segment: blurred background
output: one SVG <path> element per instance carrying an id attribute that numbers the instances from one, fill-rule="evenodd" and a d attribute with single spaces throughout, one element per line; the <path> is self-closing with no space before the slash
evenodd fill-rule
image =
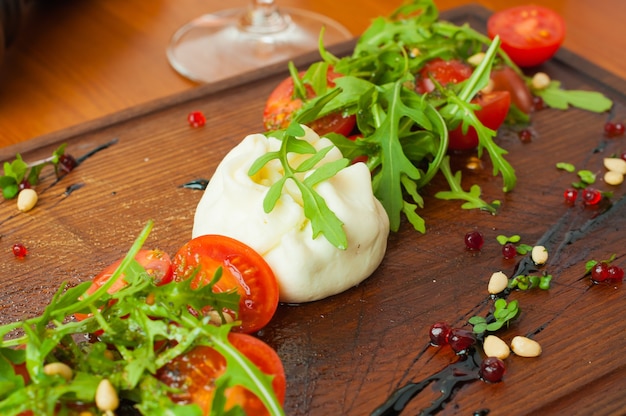
<path id="1" fill-rule="evenodd" d="M 97 0 L 1 0 L 0 61 L 0 148 L 55 132 L 161 98 L 198 86 L 176 73 L 168 64 L 165 49 L 173 33 L 182 25 L 201 14 L 250 4 L 248 0 Z M 564 46 L 619 76 L 626 77 L 626 38 L 622 30 L 626 15 L 626 0 L 541 0 L 541 4 L 562 14 L 569 26 Z M 402 0 L 278 0 L 278 6 L 300 8 L 323 14 L 341 23 L 355 36 L 363 32 L 375 17 L 389 14 L 402 4 Z M 494 10 L 532 2 L 527 0 L 435 0 L 440 11 L 475 3 Z"/>

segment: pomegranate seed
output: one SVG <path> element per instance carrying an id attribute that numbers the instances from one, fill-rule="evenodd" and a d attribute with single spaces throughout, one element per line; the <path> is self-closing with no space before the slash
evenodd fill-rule
<path id="1" fill-rule="evenodd" d="M 475 231 L 470 231 L 465 236 L 465 244 L 468 250 L 480 250 L 484 243 L 484 238 L 481 232 Z"/>
<path id="2" fill-rule="evenodd" d="M 607 122 L 604 126 L 604 131 L 607 137 L 615 137 L 623 135 L 626 129 L 626 126 L 621 122 Z"/>
<path id="3" fill-rule="evenodd" d="M 545 103 L 544 101 L 541 97 L 537 96 L 533 96 L 533 103 L 532 107 L 534 111 L 539 111 L 545 108 Z"/>
<path id="4" fill-rule="evenodd" d="M 621 155 L 620 154 L 621 159 L 626 160 L 626 152 L 622 152 Z"/>
<path id="5" fill-rule="evenodd" d="M 512 243 L 508 243 L 504 244 L 502 248 L 502 254 L 505 259 L 513 259 L 517 254 L 517 250 L 516 246 Z"/>
<path id="6" fill-rule="evenodd" d="M 524 143 L 530 143 L 532 140 L 532 133 L 531 131 L 527 129 L 523 129 L 518 132 L 518 136 L 521 142 Z"/>
<path id="7" fill-rule="evenodd" d="M 613 281 L 622 281 L 624 277 L 624 271 L 621 267 L 614 265 L 612 265 L 607 268 L 607 279 Z"/>
<path id="8" fill-rule="evenodd" d="M 15 257 L 21 259 L 25 258 L 28 252 L 26 247 L 21 243 L 15 243 L 12 247 L 12 251 Z"/>
<path id="9" fill-rule="evenodd" d="M 489 357 L 484 359 L 480 366 L 479 373 L 480 376 L 483 380 L 491 383 L 495 383 L 501 381 L 504 375 L 505 371 L 505 367 L 504 362 L 500 359 L 496 357 Z"/>
<path id="10" fill-rule="evenodd" d="M 569 188 L 564 191 L 564 197 L 566 202 L 570 204 L 574 204 L 576 200 L 578 195 L 578 191 L 573 188 Z"/>
<path id="11" fill-rule="evenodd" d="M 62 174 L 66 174 L 72 171 L 78 164 L 75 158 L 72 156 L 68 154 L 64 154 L 59 157 L 58 164 L 58 171 Z"/>
<path id="12" fill-rule="evenodd" d="M 594 188 L 587 188 L 583 190 L 582 195 L 583 202 L 587 205 L 595 205 L 599 203 L 602 198 L 602 195 L 600 191 Z"/>
<path id="13" fill-rule="evenodd" d="M 609 276 L 608 269 L 608 265 L 603 262 L 599 262 L 593 266 L 591 270 L 591 277 L 592 281 L 597 282 L 602 282 L 606 280 Z"/>
<path id="14" fill-rule="evenodd" d="M 475 336 L 473 332 L 467 330 L 455 328 L 456 329 L 451 329 L 448 338 L 448 343 L 452 349 L 456 354 L 462 354 L 467 353 L 469 348 L 473 346 L 477 341 Z"/>
<path id="15" fill-rule="evenodd" d="M 31 187 L 31 185 L 29 181 L 25 178 L 19 183 L 18 188 L 20 191 L 24 189 L 30 189 Z"/>
<path id="16" fill-rule="evenodd" d="M 430 329 L 429 334 L 431 341 L 431 345 L 436 346 L 442 346 L 448 344 L 448 339 L 451 328 L 447 323 L 443 322 L 439 322 L 432 325 Z"/>
<path id="17" fill-rule="evenodd" d="M 191 126 L 195 128 L 201 127 L 205 125 L 206 121 L 206 119 L 204 115 L 201 111 L 194 111 L 188 114 L 188 121 L 190 125 Z"/>

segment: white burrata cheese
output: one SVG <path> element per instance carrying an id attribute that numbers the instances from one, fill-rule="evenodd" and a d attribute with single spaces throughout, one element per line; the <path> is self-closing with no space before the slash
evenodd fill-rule
<path id="1" fill-rule="evenodd" d="M 348 243 L 347 250 L 337 249 L 323 235 L 313 238 L 311 224 L 304 214 L 300 192 L 292 181 L 288 180 L 279 201 L 270 213 L 264 213 L 263 202 L 270 186 L 284 175 L 278 160 L 273 160 L 252 177 L 248 175 L 250 167 L 260 156 L 279 149 L 281 142 L 277 139 L 258 134 L 248 136 L 225 156 L 214 173 L 197 207 L 194 220 L 193 237 L 208 234 L 226 235 L 247 244 L 263 256 L 277 277 L 280 289 L 280 298 L 282 302 L 298 303 L 318 300 L 341 292 L 358 284 L 372 274 L 384 258 L 389 230 L 389 219 L 380 202 L 373 195 L 369 170 L 365 164 L 357 163 L 343 169 L 333 177 L 316 185 L 315 189 L 324 199 L 329 207 L 343 223 Z M 333 145 L 328 139 L 321 137 L 305 126 L 304 138 L 318 150 Z M 320 163 L 325 163 L 342 158 L 341 152 L 335 146 Z M 309 155 L 291 154 L 290 166 L 297 166 Z"/>

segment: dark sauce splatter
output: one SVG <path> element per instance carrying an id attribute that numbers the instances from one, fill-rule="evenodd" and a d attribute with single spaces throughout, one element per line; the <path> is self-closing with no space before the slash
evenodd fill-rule
<path id="1" fill-rule="evenodd" d="M 197 190 L 205 190 L 208 185 L 209 181 L 210 180 L 204 179 L 196 179 L 179 186 L 182 188 Z"/>
<path id="2" fill-rule="evenodd" d="M 429 407 L 421 410 L 420 415 L 425 416 L 434 414 L 442 410 L 446 404 L 453 398 L 455 392 L 463 385 L 480 379 L 479 374 L 480 363 L 482 360 L 480 354 L 477 350 L 473 349 L 470 354 L 458 356 L 458 360 L 444 368 L 440 371 L 419 382 L 412 382 L 405 385 L 397 390 L 389 397 L 385 403 L 372 412 L 371 416 L 392 416 L 400 414 L 411 400 L 418 395 L 428 386 L 433 383 L 436 390 L 441 392 L 440 397 L 431 403 Z"/>
<path id="3" fill-rule="evenodd" d="M 86 185 L 83 183 L 75 183 L 77 184 L 73 184 L 67 187 L 64 193 L 64 196 L 68 196 L 76 190 L 81 189 L 81 188 Z"/>
<path id="4" fill-rule="evenodd" d="M 417 396 L 428 386 L 432 383 L 442 395 L 427 408 L 421 410 L 420 415 L 424 416 L 436 414 L 443 409 L 445 405 L 453 399 L 455 394 L 461 386 L 481 379 L 478 374 L 481 361 L 480 353 L 474 349 L 471 355 L 463 356 L 440 371 L 421 381 L 408 383 L 398 389 L 380 406 L 371 413 L 372 416 L 387 416 L 400 415 L 411 400 Z M 615 216 L 623 215 L 626 204 L 626 196 L 622 196 L 619 200 L 606 206 L 580 225 L 573 225 L 580 220 L 579 211 L 574 207 L 570 208 L 552 227 L 547 230 L 535 244 L 545 246 L 551 254 L 550 263 L 559 264 L 559 258 L 567 247 L 582 239 L 601 225 Z M 516 264 L 512 276 L 527 275 L 538 272 L 540 268 L 532 260 L 531 256 L 527 255 Z M 556 314 L 527 335 L 535 335 L 545 329 L 559 315 Z M 474 415 L 485 415 L 489 414 L 489 409 L 480 409 Z M 486 302 L 482 301 L 470 310 L 474 311 L 480 309 Z M 506 290 L 503 294 L 498 296 L 505 298 L 509 296 L 511 290 Z M 486 318 L 488 322 L 494 318 L 491 311 Z M 465 318 L 473 313 L 468 311 Z"/>

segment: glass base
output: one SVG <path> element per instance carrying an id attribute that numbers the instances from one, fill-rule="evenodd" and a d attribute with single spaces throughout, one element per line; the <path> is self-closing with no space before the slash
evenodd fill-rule
<path id="1" fill-rule="evenodd" d="M 318 49 L 319 38 L 322 27 L 326 28 L 323 40 L 326 47 L 352 38 L 352 34 L 337 22 L 325 16 L 304 10 L 284 8 L 279 10 L 287 16 L 287 29 L 273 33 L 255 33 L 244 30 L 240 25 L 241 17 L 246 11 L 243 7 L 200 16 L 179 29 L 173 36 L 167 51 L 168 60 L 174 69 L 183 76 L 197 82 L 204 83 L 214 82 L 278 62 L 285 61 Z"/>

